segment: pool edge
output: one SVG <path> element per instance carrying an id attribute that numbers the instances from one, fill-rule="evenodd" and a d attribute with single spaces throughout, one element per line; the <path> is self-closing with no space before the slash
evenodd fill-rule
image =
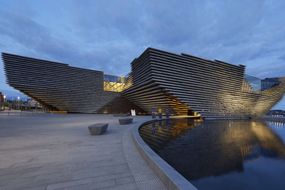
<path id="1" fill-rule="evenodd" d="M 138 125 L 136 125 L 132 130 L 132 138 L 134 142 L 137 149 L 143 158 L 151 168 L 158 176 L 162 182 L 166 185 L 167 189 L 171 189 L 190 190 L 197 190 L 197 188 L 186 179 L 172 167 L 158 155 L 146 144 L 142 138 L 139 133 L 139 128 L 144 125 L 159 120 L 150 120 Z"/>

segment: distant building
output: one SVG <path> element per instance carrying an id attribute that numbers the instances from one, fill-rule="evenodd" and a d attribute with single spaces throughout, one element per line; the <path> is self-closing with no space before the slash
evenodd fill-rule
<path id="1" fill-rule="evenodd" d="M 2 54 L 3 61 L 8 84 L 33 98 L 48 109 L 72 112 L 89 113 L 129 113 L 133 108 L 138 113 L 151 113 L 153 108 L 160 110 L 164 113 L 166 109 L 172 114 L 180 115 L 195 114 L 199 113 L 204 117 L 242 117 L 261 116 L 267 113 L 283 96 L 285 92 L 285 78 L 268 78 L 261 80 L 255 77 L 251 77 L 245 74 L 245 66 L 241 65 L 234 65 L 216 60 L 208 60 L 186 54 L 175 54 L 151 48 L 148 48 L 137 58 L 132 61 L 130 74 L 125 77 L 120 77 L 111 75 L 107 75 L 100 71 L 86 69 L 73 67 L 66 64 L 20 56 L 6 53 Z"/>
<path id="2" fill-rule="evenodd" d="M 27 102 L 27 106 L 32 109 L 42 108 L 41 104 L 39 104 L 36 100 L 32 99 L 28 99 Z"/>
<path id="3" fill-rule="evenodd" d="M 267 115 L 275 117 L 285 117 L 285 111 L 283 110 L 272 110 L 268 112 Z"/>

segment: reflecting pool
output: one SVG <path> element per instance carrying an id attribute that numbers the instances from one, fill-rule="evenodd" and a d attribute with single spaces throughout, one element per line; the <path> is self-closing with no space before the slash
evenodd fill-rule
<path id="1" fill-rule="evenodd" d="M 188 119 L 170 119 L 147 124 L 140 128 L 140 134 L 146 143 L 162 158 L 199 189 L 205 190 L 210 189 L 252 189 L 264 189 L 285 190 L 285 184 L 285 123 L 276 122 L 235 120 L 229 121 L 227 120 L 203 121 Z"/>

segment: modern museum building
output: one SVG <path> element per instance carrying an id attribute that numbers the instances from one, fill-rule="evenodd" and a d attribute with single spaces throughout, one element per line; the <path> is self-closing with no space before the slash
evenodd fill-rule
<path id="1" fill-rule="evenodd" d="M 191 115 L 199 114 L 204 117 L 237 117 L 241 118 L 246 117 L 259 117 L 265 114 L 282 98 L 285 91 L 285 77 L 260 79 L 245 74 L 245 66 L 241 65 L 235 65 L 216 60 L 208 60 L 186 54 L 176 54 L 152 48 L 147 48 L 142 54 L 131 62 L 131 71 L 127 76 L 121 77 L 104 74 L 102 71 L 98 71 L 70 66 L 66 64 L 32 58 L 6 53 L 2 53 L 7 82 L 11 86 L 39 102 L 49 110 L 54 110 L 71 112 L 76 113 L 126 113 L 133 109 L 138 113 L 148 114 L 155 110 L 168 111 L 172 114 L 177 115 Z"/>

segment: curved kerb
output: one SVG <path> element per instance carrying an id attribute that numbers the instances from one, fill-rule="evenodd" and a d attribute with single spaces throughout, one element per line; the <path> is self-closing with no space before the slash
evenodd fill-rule
<path id="1" fill-rule="evenodd" d="M 146 161 L 150 167 L 151 167 L 168 189 L 192 190 L 196 190 L 198 189 L 194 186 L 186 179 L 173 168 L 158 155 L 145 143 L 139 133 L 139 128 L 144 125 L 150 123 L 154 122 L 159 120 L 152 120 L 150 121 L 144 122 L 143 124 L 135 126 L 132 131 L 132 137 L 135 144 L 138 150 L 142 156 Z"/>

